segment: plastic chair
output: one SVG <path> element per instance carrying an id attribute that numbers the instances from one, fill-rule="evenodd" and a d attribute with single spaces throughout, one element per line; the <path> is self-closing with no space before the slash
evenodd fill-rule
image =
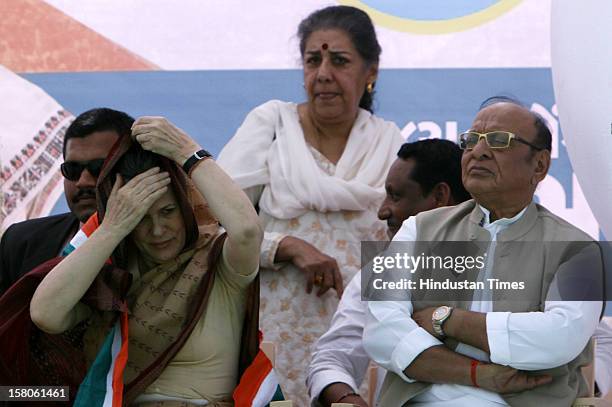
<path id="1" fill-rule="evenodd" d="M 590 364 L 582 368 L 582 372 L 586 380 L 589 387 L 589 397 L 577 398 L 571 407 L 612 407 L 612 401 L 597 397 L 594 396 L 595 386 L 595 359 Z M 593 354 L 595 354 L 596 342 L 593 338 Z"/>
<path id="2" fill-rule="evenodd" d="M 369 366 L 367 372 L 368 380 L 368 399 L 367 401 L 369 406 L 371 407 L 375 406 L 377 385 L 378 379 L 378 366 L 372 362 Z"/>

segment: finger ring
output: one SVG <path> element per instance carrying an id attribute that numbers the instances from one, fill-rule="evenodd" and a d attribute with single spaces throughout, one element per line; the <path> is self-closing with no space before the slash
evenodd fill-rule
<path id="1" fill-rule="evenodd" d="M 319 274 L 315 276 L 314 283 L 316 285 L 321 285 L 323 281 L 323 276 L 320 274 Z"/>

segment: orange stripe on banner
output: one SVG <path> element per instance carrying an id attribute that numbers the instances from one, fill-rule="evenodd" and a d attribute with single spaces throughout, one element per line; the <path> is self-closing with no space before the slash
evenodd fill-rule
<path id="1" fill-rule="evenodd" d="M 123 373 L 127 362 L 128 354 L 128 317 L 127 312 L 122 312 L 120 316 L 122 345 L 119 353 L 117 356 L 113 372 L 113 407 L 121 407 L 123 398 Z"/>
<path id="2" fill-rule="evenodd" d="M 272 364 L 268 358 L 261 349 L 260 349 L 251 365 L 246 370 L 241 377 L 238 385 L 233 395 L 234 402 L 236 406 L 250 406 L 258 391 L 261 385 L 268 375 L 272 370 Z"/>
<path id="3" fill-rule="evenodd" d="M 61 72 L 94 71 L 153 70 L 157 71 L 158 67 L 108 39 L 41 0 L 0 0 L 0 63 L 15 72 Z"/>

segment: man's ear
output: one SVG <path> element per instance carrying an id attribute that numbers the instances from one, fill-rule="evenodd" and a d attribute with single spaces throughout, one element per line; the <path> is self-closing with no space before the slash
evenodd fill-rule
<path id="1" fill-rule="evenodd" d="M 550 151 L 546 150 L 542 150 L 537 152 L 535 159 L 536 160 L 534 172 L 534 176 L 536 184 L 542 181 L 546 176 L 549 170 L 551 163 L 551 156 Z"/>
<path id="2" fill-rule="evenodd" d="M 436 184 L 430 193 L 434 200 L 435 207 L 442 207 L 452 205 L 452 197 L 451 190 L 448 184 L 444 182 L 439 182 L 441 183 Z"/>

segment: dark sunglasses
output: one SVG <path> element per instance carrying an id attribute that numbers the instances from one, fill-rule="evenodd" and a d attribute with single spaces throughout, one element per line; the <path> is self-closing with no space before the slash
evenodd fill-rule
<path id="1" fill-rule="evenodd" d="M 83 170 L 87 169 L 92 176 L 96 178 L 99 176 L 105 160 L 103 159 L 96 159 L 92 160 L 83 162 L 69 161 L 62 163 L 60 167 L 62 175 L 68 180 L 73 181 L 78 181 L 80 178 Z"/>
<path id="2" fill-rule="evenodd" d="M 521 138 L 510 132 L 502 131 L 494 131 L 485 133 L 481 133 L 470 131 L 459 135 L 459 145 L 461 149 L 468 150 L 474 149 L 482 137 L 484 138 L 489 148 L 496 149 L 508 149 L 512 140 L 528 145 L 538 151 L 544 149 L 531 143 Z"/>

